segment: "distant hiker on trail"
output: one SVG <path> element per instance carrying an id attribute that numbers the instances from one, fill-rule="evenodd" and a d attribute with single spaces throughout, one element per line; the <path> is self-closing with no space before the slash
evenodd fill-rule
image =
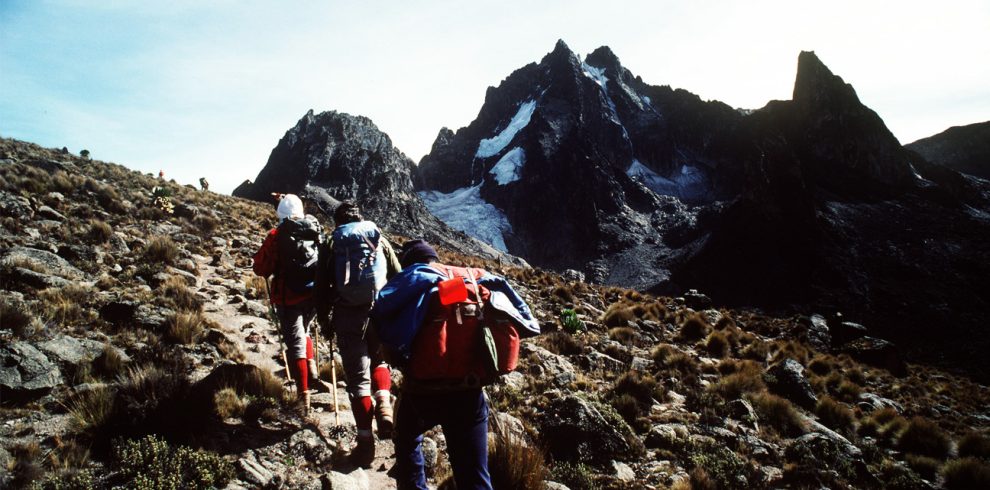
<path id="1" fill-rule="evenodd" d="M 309 328 L 316 312 L 313 294 L 317 266 L 319 245 L 322 241 L 322 229 L 314 216 L 304 214 L 303 204 L 297 196 L 288 193 L 279 201 L 277 209 L 278 226 L 268 232 L 261 247 L 254 256 L 253 271 L 258 275 L 267 278 L 274 275 L 269 292 L 271 302 L 275 307 L 282 336 L 287 347 L 289 367 L 300 398 L 304 398 L 311 384 L 322 391 L 329 391 L 330 387 L 319 380 Z"/>
<path id="2" fill-rule="evenodd" d="M 368 316 L 378 291 L 400 268 L 399 262 L 392 248 L 375 223 L 364 220 L 357 205 L 346 200 L 338 206 L 334 213 L 335 228 L 321 258 L 317 279 L 318 291 L 318 317 L 323 333 L 328 339 L 336 335 L 346 377 L 347 389 L 357 427 L 357 444 L 351 453 L 354 464 L 365 467 L 370 466 L 375 454 L 375 444 L 372 429 L 372 416 L 376 419 L 379 437 L 385 439 L 391 436 L 393 421 L 391 398 L 391 370 L 383 359 L 378 341 L 373 330 L 368 328 Z"/>
<path id="3" fill-rule="evenodd" d="M 160 169 L 158 177 L 159 179 L 164 180 L 164 171 Z"/>
<path id="4" fill-rule="evenodd" d="M 437 425 L 442 427 L 457 489 L 492 489 L 488 463 L 488 424 L 489 410 L 483 387 L 516 368 L 520 339 L 540 334 L 540 328 L 529 308 L 504 279 L 480 269 L 439 265 L 437 252 L 424 240 L 411 240 L 403 245 L 400 254 L 403 270 L 381 289 L 372 312 L 372 318 L 383 347 L 404 375 L 396 416 L 394 441 L 396 462 L 393 473 L 398 489 L 427 489 L 422 448 L 423 433 Z"/>
<path id="5" fill-rule="evenodd" d="M 205 177 L 201 177 L 199 180 L 200 186 L 201 186 L 201 190 L 206 191 L 210 190 L 209 189 L 209 184 Z"/>

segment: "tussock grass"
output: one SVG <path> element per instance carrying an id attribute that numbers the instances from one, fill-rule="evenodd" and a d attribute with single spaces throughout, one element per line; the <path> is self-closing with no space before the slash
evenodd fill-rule
<path id="1" fill-rule="evenodd" d="M 178 245 L 169 236 L 154 236 L 149 239 L 146 244 L 143 251 L 143 258 L 147 263 L 156 264 L 175 265 L 180 255 L 180 250 Z"/>
<path id="2" fill-rule="evenodd" d="M 204 308 L 201 300 L 188 286 L 185 280 L 181 277 L 172 275 L 158 287 L 162 294 L 175 309 L 191 312 L 200 312 Z"/>
<path id="3" fill-rule="evenodd" d="M 584 342 L 577 337 L 560 330 L 555 330 L 543 336 L 543 343 L 546 348 L 555 354 L 564 355 L 578 355 L 584 352 Z"/>
<path id="4" fill-rule="evenodd" d="M 711 329 L 710 326 L 702 315 L 698 313 L 693 313 L 685 318 L 680 326 L 679 335 L 680 340 L 691 341 L 698 340 L 705 337 Z"/>
<path id="5" fill-rule="evenodd" d="M 926 456 L 922 456 L 914 454 L 907 454 L 905 459 L 910 467 L 920 475 L 926 479 L 931 480 L 937 477 L 939 471 L 942 466 L 942 461 Z"/>
<path id="6" fill-rule="evenodd" d="M 83 320 L 90 319 L 83 305 L 92 298 L 92 289 L 87 286 L 74 284 L 61 288 L 50 288 L 43 291 L 39 294 L 40 302 L 37 307 L 39 315 L 47 321 L 59 325 L 67 326 Z"/>
<path id="7" fill-rule="evenodd" d="M 634 345 L 639 336 L 635 329 L 625 326 L 627 327 L 615 327 L 609 330 L 608 334 L 610 339 L 614 340 L 624 345 L 630 346 Z"/>
<path id="8" fill-rule="evenodd" d="M 958 452 L 960 457 L 972 457 L 981 458 L 986 460 L 990 460 L 990 437 L 983 433 L 971 431 L 965 434 L 958 442 Z"/>
<path id="9" fill-rule="evenodd" d="M 491 478 L 493 488 L 532 489 L 542 488 L 548 473 L 544 456 L 539 449 L 528 444 L 513 434 L 501 424 L 494 424 L 488 458 Z"/>
<path id="10" fill-rule="evenodd" d="M 724 358 L 730 353 L 730 343 L 727 335 L 723 332 L 718 330 L 711 333 L 708 337 L 705 343 L 705 348 L 709 355 L 715 358 Z"/>
<path id="11" fill-rule="evenodd" d="M 748 393 L 753 394 L 765 392 L 767 388 L 763 380 L 760 372 L 749 370 L 734 373 L 724 377 L 711 387 L 712 391 L 718 394 L 727 401 L 731 401 L 739 398 Z"/>
<path id="12" fill-rule="evenodd" d="M 803 419 L 790 401 L 769 393 L 765 392 L 752 395 L 748 397 L 761 420 L 782 435 L 790 437 L 796 437 L 805 433 L 806 429 Z"/>
<path id="13" fill-rule="evenodd" d="M 6 298 L 0 298 L 0 324 L 6 329 L 10 329 L 16 337 L 21 338 L 30 337 L 37 329 L 35 324 L 35 320 L 29 309 L 27 309 L 23 303 L 17 303 Z"/>
<path id="14" fill-rule="evenodd" d="M 92 361 L 93 373 L 106 379 L 112 379 L 116 378 L 124 372 L 126 362 L 117 349 L 113 348 L 110 344 L 105 344 L 103 351 Z"/>
<path id="15" fill-rule="evenodd" d="M 852 432 L 855 424 L 855 415 L 853 411 L 830 397 L 824 396 L 818 400 L 815 408 L 815 412 L 822 424 L 836 431 L 848 434 Z"/>
<path id="16" fill-rule="evenodd" d="M 943 467 L 942 474 L 944 478 L 945 489 L 956 490 L 986 488 L 990 488 L 990 464 L 984 461 L 974 458 L 969 457 L 950 461 Z"/>
<path id="17" fill-rule="evenodd" d="M 225 419 L 237 417 L 241 417 L 244 413 L 247 407 L 247 402 L 241 399 L 236 390 L 232 388 L 224 388 L 216 393 L 213 398 L 214 410 L 215 414 L 221 419 Z"/>
<path id="18" fill-rule="evenodd" d="M 166 329 L 164 337 L 167 341 L 179 344 L 190 345 L 198 342 L 203 335 L 205 319 L 200 312 L 180 311 L 171 318 Z"/>
<path id="19" fill-rule="evenodd" d="M 113 235 L 113 228 L 107 223 L 101 220 L 91 219 L 89 223 L 89 228 L 85 235 L 87 242 L 95 244 L 103 244 L 108 242 Z"/>
<path id="20" fill-rule="evenodd" d="M 115 392 L 112 388 L 105 386 L 98 386 L 89 390 L 73 395 L 69 400 L 67 407 L 72 419 L 73 427 L 80 432 L 87 432 L 101 429 L 110 421 L 114 413 Z"/>
<path id="21" fill-rule="evenodd" d="M 897 446 L 901 451 L 943 460 L 948 456 L 951 444 L 950 440 L 943 430 L 934 423 L 921 417 L 914 417 L 900 434 L 898 439 Z"/>

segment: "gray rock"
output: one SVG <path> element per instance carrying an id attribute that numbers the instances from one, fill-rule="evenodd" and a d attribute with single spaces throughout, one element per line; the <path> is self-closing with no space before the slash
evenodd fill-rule
<path id="1" fill-rule="evenodd" d="M 884 398 L 872 393 L 864 392 L 857 397 L 859 401 L 857 405 L 859 407 L 865 412 L 870 412 L 885 408 L 893 408 L 899 413 L 903 413 L 904 409 L 902 405 L 895 401 L 885 398 Z"/>
<path id="2" fill-rule="evenodd" d="M 612 461 L 613 475 L 616 479 L 625 483 L 632 483 L 636 478 L 636 474 L 630 466 L 624 463 L 616 461 Z"/>
<path id="3" fill-rule="evenodd" d="M 588 354 L 585 354 L 578 357 L 578 362 L 585 371 L 595 371 L 619 373 L 626 371 L 626 364 L 619 360 L 595 350 L 591 350 Z"/>
<path id="4" fill-rule="evenodd" d="M 866 336 L 868 335 L 868 329 L 864 326 L 860 324 L 852 322 L 840 322 L 832 328 L 832 336 L 834 344 L 841 345 Z"/>
<path id="5" fill-rule="evenodd" d="M 528 342 L 522 343 L 520 357 L 525 358 L 532 357 L 536 360 L 530 364 L 530 368 L 531 374 L 541 379 L 545 379 L 551 381 L 555 386 L 562 387 L 566 386 L 573 382 L 577 379 L 575 374 L 576 370 L 569 360 L 562 356 L 554 354 L 543 348 Z"/>
<path id="6" fill-rule="evenodd" d="M 274 473 L 261 465 L 252 458 L 241 458 L 238 462 L 241 471 L 241 475 L 244 480 L 261 488 L 269 486 L 275 477 Z"/>
<path id="7" fill-rule="evenodd" d="M 528 383 L 525 375 L 518 371 L 514 371 L 505 375 L 500 378 L 500 385 L 497 385 L 497 389 L 508 388 L 518 391 L 522 391 L 528 387 Z"/>
<path id="8" fill-rule="evenodd" d="M 827 351 L 831 344 L 831 338 L 830 329 L 824 316 L 818 314 L 814 314 L 807 320 L 807 340 L 816 350 L 823 351 Z"/>
<path id="9" fill-rule="evenodd" d="M 743 399 L 737 399 L 728 403 L 726 407 L 729 417 L 744 423 L 750 426 L 755 430 L 759 430 L 758 425 L 759 418 L 751 403 Z"/>
<path id="10" fill-rule="evenodd" d="M 712 307 L 712 301 L 708 296 L 698 292 L 696 289 L 692 289 L 683 295 L 684 304 L 688 307 L 699 311 Z"/>
<path id="11" fill-rule="evenodd" d="M 804 369 L 802 365 L 793 359 L 788 358 L 770 367 L 764 377 L 769 388 L 775 393 L 788 399 L 806 409 L 812 410 L 817 402 L 817 398 L 810 384 L 804 376 Z"/>
<path id="12" fill-rule="evenodd" d="M 100 354 L 104 348 L 103 343 L 87 339 L 81 339 L 65 336 L 59 336 L 50 340 L 39 343 L 36 345 L 38 349 L 45 353 L 48 358 L 53 361 L 65 365 L 75 366 L 81 363 L 90 361 Z"/>
<path id="13" fill-rule="evenodd" d="M 503 412 L 499 412 L 494 414 L 489 420 L 490 425 L 493 429 L 497 426 L 501 427 L 502 431 L 512 439 L 531 443 L 529 436 L 522 421 L 518 418 Z"/>
<path id="14" fill-rule="evenodd" d="M 4 252 L 0 260 L 0 265 L 30 264 L 30 268 L 44 275 L 56 276 L 68 280 L 80 280 L 84 278 L 85 274 L 61 257 L 51 252 L 25 247 L 14 247 Z"/>
<path id="15" fill-rule="evenodd" d="M 657 424 L 652 427 L 645 439 L 644 444 L 649 448 L 657 448 L 672 449 L 677 448 L 682 440 L 687 440 L 690 434 L 687 426 L 680 424 Z"/>
<path id="16" fill-rule="evenodd" d="M 291 452 L 305 460 L 318 465 L 329 462 L 332 456 L 332 452 L 327 444 L 320 436 L 310 429 L 299 431 L 292 435 L 289 441 L 289 448 Z"/>
<path id="17" fill-rule="evenodd" d="M 23 220 L 29 220 L 33 218 L 34 213 L 29 200 L 23 197 L 15 195 L 5 191 L 0 191 L 0 215 L 17 218 Z"/>
<path id="18" fill-rule="evenodd" d="M 865 336 L 847 343 L 841 347 L 840 351 L 849 355 L 860 362 L 886 369 L 895 375 L 899 376 L 907 373 L 906 365 L 896 345 L 886 340 Z"/>
<path id="19" fill-rule="evenodd" d="M 0 348 L 0 398 L 5 401 L 20 402 L 36 400 L 50 393 L 52 389 L 62 384 L 62 376 L 58 366 L 53 363 L 40 351 L 29 343 L 18 341 Z"/>
<path id="20" fill-rule="evenodd" d="M 268 315 L 268 308 L 260 302 L 252 300 L 246 300 L 242 305 L 240 309 L 242 313 L 250 315 L 261 318 L 266 318 Z"/>
<path id="21" fill-rule="evenodd" d="M 424 467 L 428 474 L 429 474 L 435 471 L 439 455 L 439 449 L 438 444 L 432 437 L 424 437 L 421 446 L 421 450 L 424 460 Z"/>
<path id="22" fill-rule="evenodd" d="M 135 325 L 148 330 L 155 331 L 160 329 L 175 315 L 174 311 L 168 308 L 146 304 L 140 304 L 136 309 L 133 316 L 133 320 Z"/>
<path id="23" fill-rule="evenodd" d="M 585 282 L 585 274 L 576 270 L 570 269 L 566 269 L 561 275 L 564 280 L 571 282 Z"/>
<path id="24" fill-rule="evenodd" d="M 633 357 L 630 365 L 630 369 L 642 372 L 649 372 L 653 365 L 653 361 L 651 360 L 639 357 Z"/>
<path id="25" fill-rule="evenodd" d="M 370 485 L 368 476 L 363 469 L 358 469 L 349 474 L 346 474 L 334 471 L 324 474 L 321 478 L 324 490 L 368 490 Z"/>
<path id="26" fill-rule="evenodd" d="M 65 221 L 66 217 L 52 208 L 48 206 L 43 206 L 38 207 L 37 213 L 40 217 L 51 220 L 60 222 Z"/>
<path id="27" fill-rule="evenodd" d="M 545 481 L 545 490 L 571 490 L 567 486 L 560 483 L 555 482 L 551 481 Z"/>
<path id="28" fill-rule="evenodd" d="M 558 461 L 585 462 L 601 465 L 607 464 L 612 460 L 629 460 L 637 457 L 643 450 L 640 442 L 636 439 L 631 430 L 617 414 L 606 414 L 593 404 L 576 396 L 570 395 L 551 402 L 539 424 L 541 437 L 553 458 Z"/>
<path id="29" fill-rule="evenodd" d="M 72 281 L 53 275 L 48 275 L 24 268 L 20 267 L 15 267 L 10 269 L 7 275 L 7 279 L 16 284 L 25 285 L 35 289 L 60 288 L 66 287 L 72 285 Z"/>

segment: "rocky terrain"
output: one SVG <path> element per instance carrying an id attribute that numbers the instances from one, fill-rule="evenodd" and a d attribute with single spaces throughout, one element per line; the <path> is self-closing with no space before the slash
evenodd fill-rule
<path id="1" fill-rule="evenodd" d="M 909 149 L 915 151 L 930 162 L 944 166 L 960 172 L 984 179 L 990 179 L 990 121 L 963 126 L 956 126 L 936 135 L 921 139 L 905 146 Z"/>
<path id="2" fill-rule="evenodd" d="M 250 258 L 275 217 L 271 206 L 197 190 L 106 163 L 13 140 L 0 141 L 0 488 L 389 488 L 390 441 L 379 441 L 379 457 L 368 471 L 351 467 L 345 457 L 355 429 L 343 403 L 337 425 L 330 394 L 315 395 L 311 417 L 301 416 L 281 372 L 278 334 L 268 320 L 263 283 L 250 272 Z M 966 377 L 906 361 L 896 345 L 874 337 L 874 325 L 854 315 L 771 315 L 756 309 L 714 308 L 708 296 L 692 290 L 668 297 L 584 282 L 579 271 L 555 273 L 442 250 L 444 261 L 485 267 L 510 279 L 538 315 L 545 333 L 524 343 L 520 369 L 487 389 L 493 411 L 491 462 L 497 488 L 984 488 L 990 485 L 990 388 Z M 425 442 L 431 484 L 449 489 L 443 434 L 434 430 Z"/>

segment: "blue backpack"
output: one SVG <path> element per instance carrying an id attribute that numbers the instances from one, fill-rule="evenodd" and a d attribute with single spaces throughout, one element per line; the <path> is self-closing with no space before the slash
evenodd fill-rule
<path id="1" fill-rule="evenodd" d="M 372 304 L 378 292 L 386 283 L 387 266 L 385 256 L 380 246 L 381 232 L 372 221 L 361 221 L 338 226 L 332 234 L 332 248 L 335 274 L 334 285 L 339 302 L 345 305 L 359 306 Z"/>

